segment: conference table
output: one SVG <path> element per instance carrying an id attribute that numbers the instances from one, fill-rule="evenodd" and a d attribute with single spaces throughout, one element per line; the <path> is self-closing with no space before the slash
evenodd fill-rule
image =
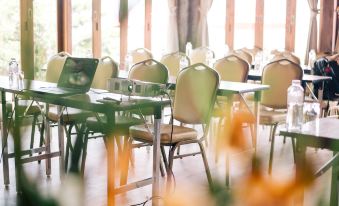
<path id="1" fill-rule="evenodd" d="M 43 114 L 48 114 L 49 104 L 57 105 L 60 113 L 63 111 L 62 107 L 70 107 L 106 114 L 108 120 L 108 124 L 114 125 L 115 121 L 115 115 L 117 112 L 137 109 L 141 107 L 154 107 L 154 119 L 155 137 L 153 147 L 153 171 L 152 178 L 143 180 L 141 183 L 131 183 L 120 188 L 115 187 L 114 173 L 115 169 L 114 145 L 112 139 L 107 148 L 107 205 L 115 205 L 114 195 L 119 191 L 124 191 L 142 186 L 152 183 L 152 196 L 156 197 L 160 196 L 160 182 L 159 165 L 155 163 L 160 162 L 160 133 L 159 133 L 162 111 L 163 107 L 170 104 L 170 100 L 159 98 L 153 98 L 131 97 L 134 101 L 126 101 L 116 105 L 115 101 L 103 103 L 102 99 L 115 99 L 121 97 L 121 94 L 115 94 L 102 90 L 95 90 L 91 89 L 88 93 L 74 95 L 64 96 L 40 94 L 36 92 L 31 91 L 32 88 L 46 87 L 55 87 L 57 84 L 33 80 L 24 80 L 21 88 L 11 88 L 8 84 L 8 77 L 0 76 L 0 90 L 2 97 L 2 114 L 7 114 L 6 101 L 6 93 L 14 95 L 14 105 L 15 112 L 14 121 L 16 122 L 21 118 L 16 110 L 18 102 L 18 95 L 22 95 L 33 101 L 45 103 Z M 45 159 L 46 161 L 46 174 L 50 176 L 50 162 L 52 157 L 59 157 L 60 171 L 61 178 L 64 172 L 64 133 L 60 120 L 58 124 L 58 151 L 51 152 L 49 132 L 46 130 L 46 145 L 42 148 L 36 148 L 26 151 L 21 151 L 20 133 L 13 133 L 15 147 L 23 154 L 34 154 L 44 152 L 42 155 L 23 158 L 19 155 L 8 155 L 7 147 L 8 129 L 8 122 L 7 117 L 3 116 L 2 128 L 3 126 L 2 146 L 4 147 L 3 158 L 3 172 L 5 185 L 9 185 L 9 175 L 8 158 L 15 156 L 16 176 L 18 181 L 20 174 L 20 163 L 25 163 Z M 221 81 L 219 87 L 217 94 L 228 97 L 226 107 L 226 119 L 231 120 L 231 116 L 232 96 L 237 94 L 241 96 L 246 104 L 243 93 L 254 92 L 255 101 L 253 114 L 258 122 L 260 95 L 261 91 L 268 89 L 267 85 L 233 82 Z M 175 87 L 175 78 L 171 78 L 168 87 Z M 256 145 L 257 129 L 257 123 L 254 127 L 255 140 L 254 145 Z M 14 131 L 19 131 L 19 125 L 14 123 L 15 128 Z M 158 200 L 153 200 L 151 204 L 157 205 Z M 48 126 L 48 121 L 45 121 L 46 129 Z M 78 139 L 82 135 L 78 133 Z M 111 132 L 114 133 L 114 128 Z"/>
<path id="2" fill-rule="evenodd" d="M 318 177 L 332 167 L 331 191 L 330 196 L 330 206 L 338 206 L 338 189 L 339 155 L 339 119 L 329 118 L 321 118 L 316 120 L 305 123 L 300 131 L 289 131 L 285 129 L 280 129 L 280 135 L 290 137 L 296 139 L 297 143 L 296 156 L 296 177 L 298 182 L 306 175 L 304 170 L 305 166 L 305 155 L 307 147 L 326 149 L 333 151 L 333 157 L 328 161 L 319 169 L 314 173 L 314 177 Z M 298 193 L 297 202 L 298 205 L 303 205 L 303 194 L 304 190 L 303 189 L 299 195 Z"/>
<path id="3" fill-rule="evenodd" d="M 47 129 L 49 127 L 47 121 L 45 121 L 46 127 L 46 139 L 45 146 L 41 148 L 36 148 L 29 150 L 21 151 L 21 145 L 19 129 L 20 125 L 18 124 L 20 117 L 17 108 L 19 95 L 30 99 L 36 102 L 42 102 L 46 104 L 44 114 L 48 114 L 48 104 L 58 105 L 58 111 L 61 112 L 63 107 L 70 107 L 106 114 L 108 125 L 115 125 L 115 114 L 119 112 L 146 107 L 154 109 L 154 131 L 155 135 L 153 147 L 153 173 L 152 177 L 123 187 L 128 188 L 137 184 L 142 186 L 151 183 L 152 185 L 152 196 L 160 196 L 160 183 L 159 166 L 155 163 L 160 162 L 160 126 L 163 106 L 170 104 L 170 100 L 159 98 L 133 97 L 130 98 L 126 97 L 126 101 L 123 101 L 118 104 L 114 101 L 104 103 L 100 100 L 109 99 L 117 99 L 123 97 L 119 94 L 113 94 L 106 91 L 100 91 L 92 90 L 85 94 L 69 95 L 61 95 L 42 94 L 38 92 L 32 92 L 31 89 L 45 87 L 56 87 L 57 84 L 31 80 L 24 80 L 21 88 L 13 88 L 8 85 L 8 77 L 0 77 L 0 89 L 2 97 L 2 114 L 7 114 L 6 101 L 6 93 L 14 94 L 14 134 L 13 132 L 15 152 L 20 154 L 15 154 L 9 155 L 7 146 L 8 130 L 8 122 L 7 117 L 3 115 L 2 129 L 3 133 L 2 137 L 3 155 L 3 171 L 5 185 L 9 185 L 9 175 L 8 158 L 15 156 L 15 168 L 17 184 L 17 191 L 21 191 L 19 182 L 21 174 L 21 164 L 44 159 L 46 160 L 46 174 L 50 175 L 51 171 L 50 166 L 51 157 L 59 157 L 60 175 L 63 176 L 64 170 L 64 143 L 63 130 L 59 120 L 58 127 L 58 151 L 51 152 L 49 133 Z M 107 142 L 107 205 L 115 205 L 115 193 L 121 188 L 115 188 L 115 156 L 113 138 L 109 138 Z M 42 151 L 45 154 L 22 158 L 22 155 L 41 153 Z M 112 126 L 110 132 L 114 134 L 114 126 Z M 82 134 L 78 134 L 80 139 Z M 153 201 L 154 206 L 157 201 Z"/>

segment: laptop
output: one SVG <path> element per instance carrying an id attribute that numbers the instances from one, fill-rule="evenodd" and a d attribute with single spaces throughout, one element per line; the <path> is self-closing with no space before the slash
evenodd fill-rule
<path id="1" fill-rule="evenodd" d="M 63 95 L 82 94 L 88 92 L 92 83 L 99 60 L 92 58 L 85 58 L 67 57 L 61 73 L 58 81 L 56 86 L 46 87 L 33 88 L 28 90 L 41 94 L 52 95 Z"/>

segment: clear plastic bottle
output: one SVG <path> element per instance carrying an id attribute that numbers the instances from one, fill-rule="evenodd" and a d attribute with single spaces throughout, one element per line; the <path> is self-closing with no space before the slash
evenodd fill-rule
<path id="1" fill-rule="evenodd" d="M 180 69 L 181 70 L 186 67 L 188 66 L 188 60 L 185 56 L 181 56 L 180 59 L 179 65 Z"/>
<path id="2" fill-rule="evenodd" d="M 310 49 L 309 56 L 308 66 L 312 68 L 314 65 L 315 60 L 316 62 L 316 53 L 314 49 L 312 49 L 311 51 Z"/>
<path id="3" fill-rule="evenodd" d="M 192 50 L 192 46 L 191 42 L 187 42 L 186 47 L 186 55 L 189 57 L 191 54 Z"/>
<path id="4" fill-rule="evenodd" d="M 17 87 L 18 85 L 18 74 L 19 76 L 18 72 L 19 72 L 18 64 L 15 58 L 11 58 L 10 62 L 9 63 L 8 73 L 9 81 L 9 85 L 12 89 L 12 87 Z"/>
<path id="5" fill-rule="evenodd" d="M 130 52 L 128 52 L 125 57 L 125 70 L 128 72 L 130 69 L 133 63 L 133 57 Z"/>
<path id="6" fill-rule="evenodd" d="M 288 132 L 289 131 L 300 131 L 303 123 L 303 112 L 304 94 L 304 90 L 302 86 L 301 85 L 301 81 L 299 80 L 292 80 L 292 85 L 288 88 L 287 103 L 288 106 L 286 124 Z"/>

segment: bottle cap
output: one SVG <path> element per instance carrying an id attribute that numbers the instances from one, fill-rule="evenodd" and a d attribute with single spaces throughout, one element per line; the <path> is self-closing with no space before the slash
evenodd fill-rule
<path id="1" fill-rule="evenodd" d="M 301 81 L 299 80 L 292 80 L 292 84 L 301 84 Z"/>

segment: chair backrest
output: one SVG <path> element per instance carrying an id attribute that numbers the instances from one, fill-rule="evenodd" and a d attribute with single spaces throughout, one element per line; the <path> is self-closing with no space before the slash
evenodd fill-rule
<path id="1" fill-rule="evenodd" d="M 239 50 L 234 50 L 229 52 L 229 55 L 235 55 L 243 59 L 244 60 L 250 65 L 252 64 L 252 55 L 249 53 L 241 49 L 237 49 Z"/>
<path id="2" fill-rule="evenodd" d="M 130 51 L 130 53 L 132 57 L 132 64 L 135 64 L 143 61 L 148 59 L 152 59 L 153 57 L 152 52 L 145 48 L 137 48 L 137 49 Z"/>
<path id="3" fill-rule="evenodd" d="M 253 61 L 257 53 L 261 52 L 263 50 L 257 47 L 251 48 L 245 48 L 247 47 L 240 49 L 251 55 L 252 57 L 252 61 Z"/>
<path id="4" fill-rule="evenodd" d="M 191 53 L 190 55 L 189 53 L 189 57 L 191 61 L 191 64 L 202 63 L 206 64 L 206 65 L 210 62 L 206 62 L 208 61 L 208 58 L 214 58 L 215 56 L 214 52 L 210 49 L 207 47 L 199 47 L 197 48 L 192 50 Z"/>
<path id="5" fill-rule="evenodd" d="M 217 72 L 203 64 L 199 63 L 190 66 L 185 69 L 180 71 L 177 78 L 176 83 L 175 97 L 174 101 L 173 110 L 173 118 L 183 123 L 192 124 L 204 124 L 209 122 L 211 112 L 215 102 L 216 97 L 216 93 L 219 86 L 219 76 Z"/>
<path id="6" fill-rule="evenodd" d="M 46 77 L 46 81 L 48 82 L 57 83 L 59 79 L 61 73 L 66 60 L 66 58 L 70 56 L 71 55 L 65 52 L 61 52 L 51 57 L 48 62 L 47 66 Z"/>
<path id="7" fill-rule="evenodd" d="M 302 80 L 303 72 L 302 68 L 297 64 L 293 62 L 286 59 L 280 59 L 282 60 L 275 61 L 268 64 L 263 68 L 262 79 L 262 84 L 269 85 L 270 87 L 269 89 L 262 92 L 261 99 L 261 104 L 265 106 L 270 107 L 274 109 L 282 109 L 287 108 L 287 89 L 291 84 L 292 80 L 296 79 L 298 80 Z"/>
<path id="8" fill-rule="evenodd" d="M 246 61 L 239 57 L 235 55 L 230 55 L 216 61 L 214 65 L 214 69 L 219 73 L 221 80 L 228 81 L 240 82 L 244 82 L 247 81 L 247 78 L 249 70 L 249 65 Z"/>
<path id="9" fill-rule="evenodd" d="M 95 75 L 91 86 L 92 88 L 101 89 L 107 89 L 107 80 L 110 78 L 114 78 L 118 76 L 118 65 L 111 57 L 107 56 L 106 57 L 102 57 L 99 61 Z"/>
<path id="10" fill-rule="evenodd" d="M 160 83 L 164 84 L 168 82 L 168 78 L 169 74 L 168 75 L 168 70 L 165 65 L 153 59 L 149 59 L 144 61 L 143 61 L 133 65 L 129 73 L 128 78 L 133 80 L 137 80 L 156 83 Z"/>
<path id="11" fill-rule="evenodd" d="M 189 66 L 190 64 L 190 60 L 188 56 L 184 53 L 179 52 L 175 52 L 163 56 L 160 61 L 162 63 L 167 67 L 170 76 L 177 76 L 181 68 L 180 69 L 180 65 L 181 67 L 180 62 L 183 57 L 186 60 L 187 64 L 186 66 Z"/>
<path id="12" fill-rule="evenodd" d="M 293 54 L 294 53 L 288 52 L 283 52 L 279 53 L 275 54 L 275 55 L 272 59 L 271 61 L 274 61 L 282 59 L 287 59 L 299 65 L 300 65 L 300 58 Z"/>

